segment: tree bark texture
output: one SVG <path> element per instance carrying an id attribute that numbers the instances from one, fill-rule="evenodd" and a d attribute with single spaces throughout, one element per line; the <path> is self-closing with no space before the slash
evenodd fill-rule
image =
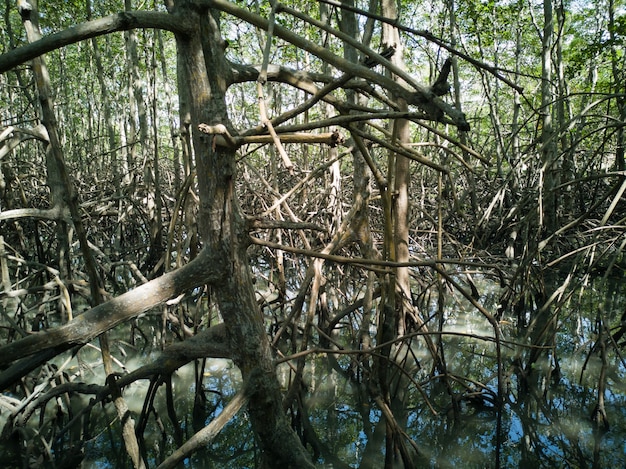
<path id="1" fill-rule="evenodd" d="M 241 370 L 244 384 L 250 391 L 248 409 L 252 426 L 259 439 L 259 443 L 264 452 L 265 464 L 269 467 L 301 468 L 313 467 L 309 456 L 290 426 L 283 409 L 281 391 L 274 367 L 269 341 L 264 329 L 263 318 L 255 297 L 246 250 L 249 242 L 234 189 L 235 150 L 217 144 L 215 138 L 200 131 L 198 124 L 221 125 L 231 128 L 225 102 L 230 66 L 224 56 L 224 43 L 219 30 L 219 13 L 211 10 L 197 11 L 189 9 L 185 15 L 195 30 L 189 37 L 177 36 L 177 40 L 183 73 L 178 77 L 186 79 L 187 83 L 179 83 L 179 87 L 188 89 L 190 100 L 192 139 L 196 161 L 200 200 L 200 229 L 205 245 L 222 257 L 226 271 L 221 284 L 215 288 L 215 294 L 228 334 L 234 362 Z M 187 9 L 180 1 L 176 7 Z"/>

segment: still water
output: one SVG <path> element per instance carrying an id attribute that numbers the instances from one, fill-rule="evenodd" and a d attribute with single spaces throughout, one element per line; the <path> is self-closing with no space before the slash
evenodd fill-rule
<path id="1" fill-rule="evenodd" d="M 568 297 L 543 310 L 504 311 L 499 319 L 502 333 L 501 397 L 498 393 L 498 371 L 493 329 L 482 315 L 462 297 L 451 294 L 445 304 L 437 341 L 444 347 L 447 370 L 445 377 L 432 363 L 419 334 L 396 350 L 405 370 L 410 370 L 410 379 L 398 379 L 391 393 L 401 397 L 402 408 L 396 408 L 398 421 L 420 452 L 416 467 L 449 468 L 626 468 L 626 365 L 624 353 L 626 298 L 622 280 L 602 280 L 580 287 Z M 320 468 L 384 467 L 384 418 L 378 406 L 367 398 L 365 373 L 354 372 L 354 359 L 348 355 L 337 355 L 333 361 L 321 355 L 307 365 L 299 406 L 289 414 L 295 426 L 308 434 L 309 448 Z M 229 360 L 209 360 L 187 365 L 176 372 L 171 393 L 181 435 L 185 440 L 217 416 L 240 387 L 240 374 Z M 185 460 L 184 467 L 207 468 L 254 468 L 259 463 L 259 452 L 245 412 L 241 411 L 206 449 Z M 119 437 L 121 431 L 113 409 L 96 407 L 91 413 L 93 434 L 88 435 L 82 467 L 130 467 Z M 166 404 L 165 386 L 159 387 L 145 433 L 144 450 L 150 467 L 155 467 L 178 446 Z M 148 381 L 139 381 L 124 392 L 134 416 L 142 412 L 149 389 Z M 482 284 L 480 303 L 495 312 L 502 294 L 497 287 Z M 291 371 L 287 364 L 280 364 L 277 372 L 286 385 Z M 150 360 L 151 352 L 139 352 L 127 360 Z M 545 334 L 530 333 L 532 321 L 539 321 Z M 73 397 L 76 409 L 87 404 L 87 398 Z M 598 419 L 598 403 L 603 403 L 606 419 Z M 53 452 L 67 450 L 61 440 Z M 436 301 L 432 301 L 433 318 L 437 315 Z"/>

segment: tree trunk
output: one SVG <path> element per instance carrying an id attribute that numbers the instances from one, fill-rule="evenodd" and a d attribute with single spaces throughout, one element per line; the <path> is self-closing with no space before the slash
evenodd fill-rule
<path id="1" fill-rule="evenodd" d="M 47 158 L 53 161 L 49 166 L 54 166 L 62 188 L 64 203 L 68 206 L 81 248 L 89 280 L 92 306 L 102 304 L 103 292 L 102 281 L 98 273 L 95 261 L 88 242 L 87 233 L 81 218 L 78 199 L 74 185 L 66 166 L 63 151 L 59 137 L 48 72 L 43 56 L 34 60 L 34 69 L 41 108 L 41 121 L 45 126 L 48 133 L 48 142 L 46 150 Z M 115 381 L 107 337 L 106 333 L 100 336 L 101 351 L 108 384 L 110 385 L 115 406 L 122 424 L 122 429 L 125 446 L 135 468 L 141 469 L 146 466 L 139 453 L 138 444 L 134 429 L 134 420 L 130 418 L 128 408 Z M 41 37 L 37 19 L 37 4 L 36 0 L 31 0 L 31 4 L 20 2 L 19 9 L 27 34 L 28 41 L 32 43 Z"/>
<path id="2" fill-rule="evenodd" d="M 176 36 L 184 78 L 179 87 L 191 97 L 190 106 L 192 139 L 196 160 L 198 183 L 200 194 L 200 230 L 204 242 L 212 251 L 221 253 L 226 262 L 228 271 L 223 285 L 214 292 L 227 330 L 235 364 L 240 368 L 245 386 L 249 391 L 249 412 L 251 423 L 264 454 L 264 464 L 268 467 L 302 468 L 313 467 L 309 456 L 290 427 L 282 406 L 282 397 L 272 358 L 269 340 L 265 332 L 262 314 L 256 301 L 246 250 L 248 240 L 234 189 L 235 154 L 232 149 L 216 145 L 214 137 L 199 132 L 197 127 L 201 122 L 211 125 L 222 124 L 233 131 L 228 118 L 225 100 L 230 67 L 224 56 L 224 42 L 220 35 L 218 13 L 205 10 L 201 12 L 187 7 L 187 3 L 177 2 L 175 12 L 183 15 L 195 28 L 194 34 L 188 37 Z"/>
<path id="3" fill-rule="evenodd" d="M 540 224 L 539 228 L 544 228 L 551 234 L 557 227 L 557 202 L 555 189 L 557 185 L 556 160 L 556 144 L 554 136 L 553 121 L 552 117 L 554 96 L 552 88 L 552 71 L 553 63 L 551 54 L 554 43 L 553 9 L 552 0 L 543 0 L 544 22 L 542 41 L 542 70 L 541 93 L 541 148 L 543 183 L 541 187 Z"/>
<path id="4" fill-rule="evenodd" d="M 619 47 L 615 47 L 619 43 L 616 33 L 619 27 L 616 23 L 615 19 L 616 7 L 614 0 L 610 0 L 609 5 L 609 29 L 611 49 L 611 65 L 614 85 L 615 89 L 613 91 L 616 95 L 616 101 L 619 121 L 623 123 L 626 118 L 626 99 L 624 96 L 624 91 L 626 87 L 624 83 L 624 73 L 626 62 Z M 624 171 L 626 168 L 625 150 L 624 133 L 624 125 L 618 125 L 616 131 L 615 171 Z"/>

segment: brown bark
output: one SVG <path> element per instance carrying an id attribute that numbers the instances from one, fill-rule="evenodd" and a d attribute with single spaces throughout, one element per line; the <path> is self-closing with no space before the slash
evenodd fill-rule
<path id="1" fill-rule="evenodd" d="M 234 363 L 241 369 L 244 384 L 250 391 L 248 409 L 252 426 L 259 439 L 266 465 L 273 467 L 298 468 L 313 467 L 308 454 L 289 425 L 282 406 L 282 396 L 275 371 L 268 338 L 265 332 L 262 315 L 255 297 L 246 250 L 248 243 L 245 226 L 234 190 L 235 153 L 231 148 L 217 145 L 214 139 L 199 131 L 198 124 L 204 123 L 210 126 L 221 125 L 231 129 L 225 103 L 230 67 L 224 56 L 224 43 L 220 35 L 217 12 L 207 10 L 200 12 L 188 9 L 180 1 L 177 6 L 195 29 L 194 34 L 186 37 L 177 36 L 181 69 L 179 88 L 189 88 L 192 138 L 196 159 L 200 198 L 201 235 L 208 248 L 222 256 L 225 268 L 223 281 L 214 292 L 229 336 Z"/>

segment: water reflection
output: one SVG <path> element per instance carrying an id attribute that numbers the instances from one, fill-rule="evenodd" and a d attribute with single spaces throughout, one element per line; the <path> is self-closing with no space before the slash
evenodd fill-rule
<path id="1" fill-rule="evenodd" d="M 598 297 L 605 303 L 605 294 L 588 290 L 579 297 L 562 305 L 552 318 L 556 323 L 553 348 L 535 356 L 528 346 L 534 344 L 526 326 L 516 328 L 514 317 L 504 324 L 504 364 L 506 371 L 506 392 L 501 408 L 491 396 L 497 396 L 495 345 L 489 339 L 494 335 L 483 317 L 470 307 L 463 308 L 460 301 L 446 311 L 445 332 L 471 334 L 471 336 L 444 336 L 449 374 L 464 382 L 455 395 L 459 407 L 453 411 L 450 396 L 424 366 L 415 376 L 438 414 L 434 414 L 418 391 L 412 390 L 406 399 L 408 410 L 406 432 L 419 446 L 422 467 L 495 467 L 497 457 L 501 467 L 623 467 L 626 463 L 625 366 L 619 348 L 609 347 L 604 360 L 606 376 L 604 402 L 609 428 L 599 425 L 592 418 L 598 399 L 598 390 L 603 361 L 598 352 Z M 351 442 L 334 450 L 344 455 L 343 461 L 354 467 L 383 467 L 383 447 L 375 454 L 366 455 L 374 461 L 363 461 L 363 451 L 381 420 L 381 413 L 371 409 L 364 413 L 352 400 L 357 393 L 345 383 L 338 385 L 335 406 L 342 409 L 344 436 L 350 435 Z M 611 331 L 625 305 L 625 297 L 616 296 L 602 322 Z M 315 422 L 322 432 L 330 416 L 323 412 L 317 412 Z"/>
<path id="2" fill-rule="evenodd" d="M 403 430 L 418 448 L 417 467 L 450 468 L 503 468 L 618 467 L 626 466 L 626 366 L 620 345 L 622 321 L 626 300 L 618 284 L 587 289 L 543 312 L 543 336 L 531 330 L 530 324 L 537 320 L 536 311 L 504 311 L 500 321 L 502 341 L 503 396 L 499 396 L 496 352 L 493 327 L 467 300 L 450 295 L 446 302 L 441 332 L 437 337 L 446 352 L 446 375 L 435 367 L 419 333 L 406 338 L 396 350 L 398 366 L 390 366 L 391 393 L 403 407 L 392 409 Z M 386 421 L 380 406 L 371 399 L 371 377 L 375 372 L 363 354 L 320 354 L 304 368 L 303 388 L 288 412 L 293 424 L 321 468 L 384 468 Z M 175 372 L 171 392 L 175 419 L 168 408 L 167 387 L 139 380 L 123 392 L 134 416 L 141 414 L 147 404 L 152 406 L 141 441 L 148 465 L 155 467 L 181 444 L 216 417 L 241 386 L 239 370 L 228 360 L 209 360 L 189 364 Z M 120 425 L 113 407 L 96 405 L 82 417 L 89 425 L 79 424 L 59 437 L 52 451 L 65 452 L 80 438 L 86 441 L 83 467 L 130 467 L 120 437 Z M 184 467 L 211 468 L 257 468 L 261 457 L 244 410 L 240 412 L 207 447 L 185 460 Z M 488 309 L 496 310 L 500 287 L 476 279 L 483 294 L 479 301 Z M 286 391 L 295 372 L 288 362 L 278 365 L 279 375 Z M 74 395 L 70 404 L 76 415 L 89 404 L 89 398 Z M 127 361 L 148 361 L 151 356 L 139 351 L 128 354 Z M 607 422 L 591 419 L 601 400 Z M 5 443 L 0 460 L 11 461 L 11 449 Z M 337 343 L 351 343 L 339 333 L 332 339 Z M 286 355 L 293 345 L 288 342 L 279 346 Z M 79 356 L 86 362 L 88 352 L 82 350 Z M 356 315 L 345 320 L 356 322 Z M 433 317 L 437 306 L 432 303 Z"/>

